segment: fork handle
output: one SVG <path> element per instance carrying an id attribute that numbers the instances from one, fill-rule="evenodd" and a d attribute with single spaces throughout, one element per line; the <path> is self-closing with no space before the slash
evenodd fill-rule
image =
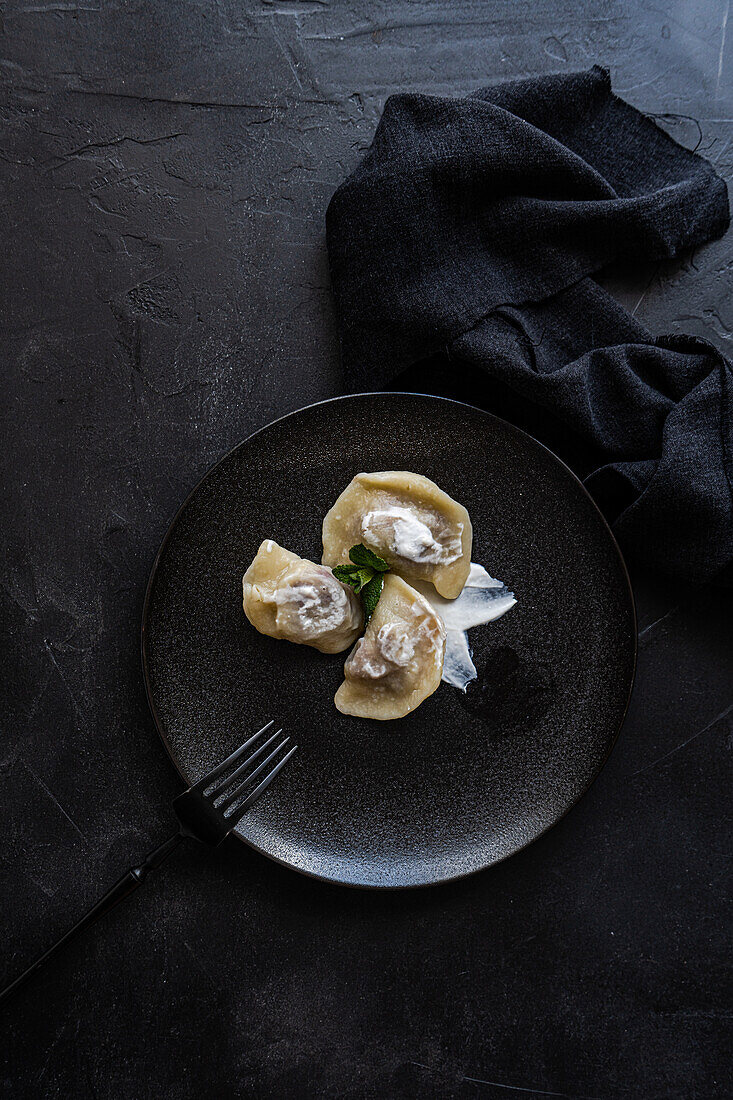
<path id="1" fill-rule="evenodd" d="M 16 979 L 0 993 L 0 1002 L 2 1002 L 21 986 L 29 977 L 61 949 L 68 942 L 94 923 L 142 885 L 150 871 L 159 866 L 178 846 L 185 837 L 179 831 L 151 852 L 139 865 L 128 870 L 88 912 L 50 948 Z"/>

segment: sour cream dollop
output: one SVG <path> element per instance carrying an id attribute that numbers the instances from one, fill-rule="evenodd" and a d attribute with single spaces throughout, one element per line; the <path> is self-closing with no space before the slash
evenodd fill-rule
<path id="1" fill-rule="evenodd" d="M 363 538 L 373 545 L 384 548 L 405 559 L 414 562 L 447 565 L 458 559 L 462 554 L 461 538 L 464 525 L 458 524 L 458 537 L 451 539 L 447 545 L 437 540 L 430 527 L 408 509 L 397 506 L 370 511 L 363 516 L 361 526 Z"/>

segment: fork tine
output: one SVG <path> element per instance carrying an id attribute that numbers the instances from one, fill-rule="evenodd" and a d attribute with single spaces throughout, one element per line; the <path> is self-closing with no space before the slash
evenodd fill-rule
<path id="1" fill-rule="evenodd" d="M 238 766 L 230 776 L 225 776 L 218 779 L 214 784 L 213 789 L 209 791 L 205 788 L 208 792 L 206 797 L 218 797 L 223 793 L 221 788 L 232 783 L 249 768 L 252 763 L 267 750 L 282 732 L 282 728 L 279 729 L 250 755 L 242 764 Z"/>
<path id="2" fill-rule="evenodd" d="M 278 763 L 273 769 L 250 794 L 236 812 L 226 819 L 233 829 L 246 811 L 257 801 L 277 775 L 297 750 L 298 746 L 296 744 Z"/>
<path id="3" fill-rule="evenodd" d="M 191 788 L 200 793 L 208 787 L 225 772 L 228 767 L 241 757 L 244 752 L 249 748 L 260 735 L 266 731 L 274 724 L 274 720 L 270 720 L 266 725 L 250 738 L 221 763 L 210 771 Z"/>
<path id="4" fill-rule="evenodd" d="M 290 738 L 286 737 L 262 762 L 236 789 L 228 794 L 216 807 L 219 812 L 225 812 L 237 799 L 244 792 L 245 788 L 265 770 L 269 764 L 277 755 L 280 750 L 289 742 Z"/>

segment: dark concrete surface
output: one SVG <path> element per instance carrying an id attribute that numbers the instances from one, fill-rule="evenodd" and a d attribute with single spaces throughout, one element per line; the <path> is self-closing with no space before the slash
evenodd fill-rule
<path id="1" fill-rule="evenodd" d="M 0 781 L 3 977 L 9 979 L 168 830 L 176 779 L 148 715 L 139 667 L 138 632 L 145 582 L 155 550 L 179 501 L 212 462 L 245 435 L 279 414 L 341 390 L 324 243 L 324 213 L 330 195 L 369 142 L 387 94 L 407 89 L 456 94 L 498 79 L 605 64 L 625 99 L 666 119 L 670 132 L 733 176 L 733 55 L 728 0 L 571 0 L 419 2 L 39 2 L 2 3 L 0 146 L 4 654 Z M 582 804 L 544 838 L 502 866 L 453 886 L 386 896 L 328 887 L 288 872 L 232 842 L 218 852 L 180 851 L 158 875 L 1 1010 L 3 1097 L 472 1097 L 717 1098 L 731 1096 L 727 860 L 731 842 L 731 595 L 634 576 L 641 621 L 638 677 L 628 721 L 610 762 Z M 730 236 L 677 264 L 612 274 L 608 283 L 654 331 L 692 331 L 728 350 L 733 346 L 733 262 Z"/>

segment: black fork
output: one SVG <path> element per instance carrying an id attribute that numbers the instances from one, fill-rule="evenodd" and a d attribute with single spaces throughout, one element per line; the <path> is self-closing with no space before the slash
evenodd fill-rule
<path id="1" fill-rule="evenodd" d="M 270 721 L 228 757 L 190 788 L 174 799 L 173 805 L 180 827 L 170 838 L 151 852 L 139 865 L 128 870 L 108 892 L 62 937 L 24 972 L 0 993 L 0 1001 L 4 1000 L 69 941 L 95 922 L 141 885 L 150 871 L 159 867 L 187 836 L 213 847 L 221 843 L 235 827 L 246 812 L 260 797 L 296 751 L 297 745 L 280 755 L 289 742 L 288 736 L 273 748 L 283 730 L 278 730 L 265 740 L 254 746 L 275 723 Z M 238 763 L 249 749 L 254 749 L 242 763 Z M 228 774 L 230 768 L 236 764 L 235 770 Z M 252 767 L 266 753 L 263 760 Z"/>

